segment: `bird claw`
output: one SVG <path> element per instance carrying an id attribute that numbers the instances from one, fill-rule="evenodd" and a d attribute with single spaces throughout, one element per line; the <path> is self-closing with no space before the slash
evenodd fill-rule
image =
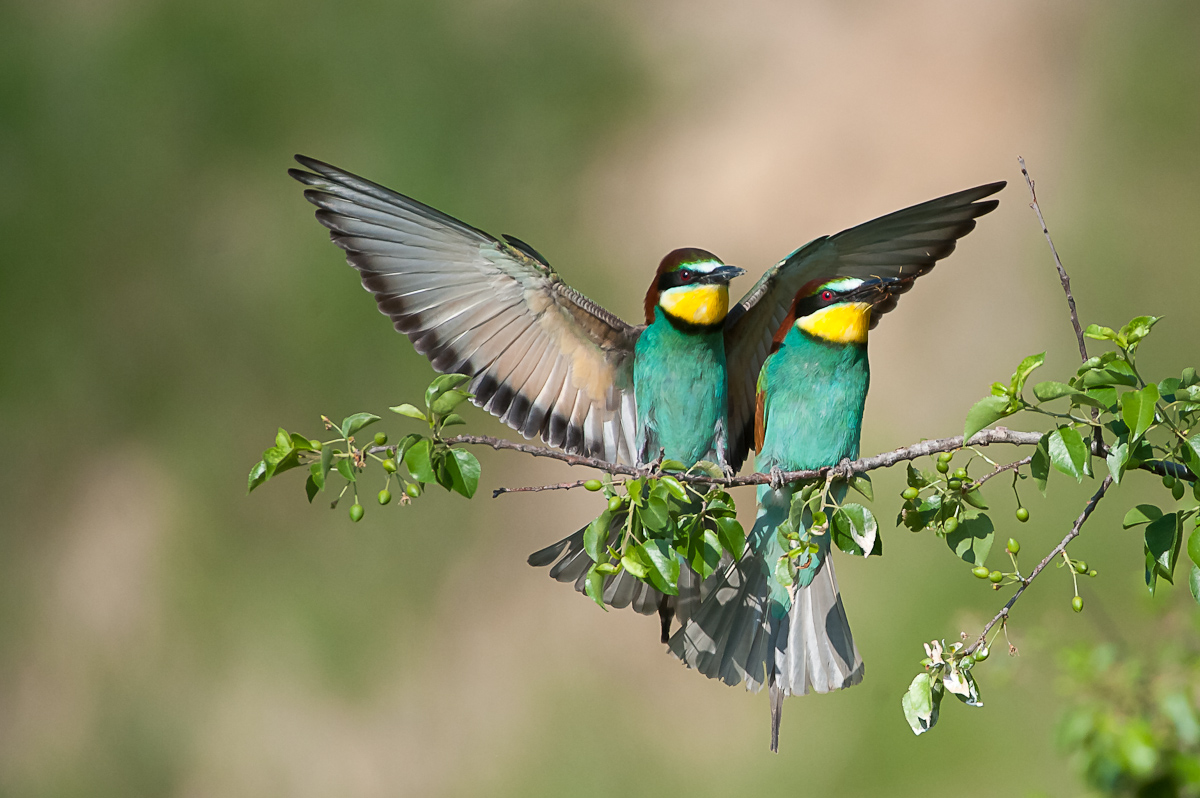
<path id="1" fill-rule="evenodd" d="M 850 466 L 852 462 L 849 458 L 845 458 L 830 470 L 831 476 L 848 482 L 855 475 Z"/>
<path id="2" fill-rule="evenodd" d="M 784 472 L 777 466 L 773 466 L 770 470 L 769 474 L 770 480 L 770 485 L 773 490 L 780 490 L 784 484 Z"/>

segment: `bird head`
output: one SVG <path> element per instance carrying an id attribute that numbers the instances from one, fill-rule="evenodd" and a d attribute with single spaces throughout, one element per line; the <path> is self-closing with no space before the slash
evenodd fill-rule
<path id="1" fill-rule="evenodd" d="M 780 329 L 777 344 L 793 327 L 813 337 L 832 343 L 847 344 L 866 344 L 874 311 L 886 312 L 894 303 L 893 296 L 907 290 L 911 285 L 913 278 L 875 278 L 865 279 L 844 277 L 814 283 L 804 287 L 798 292 L 789 318 Z"/>
<path id="2" fill-rule="evenodd" d="M 728 284 L 735 277 L 744 273 L 743 269 L 725 264 L 716 256 L 705 250 L 694 248 L 672 250 L 662 261 L 646 296 L 645 307 L 647 324 L 654 322 L 655 307 L 661 307 L 667 315 L 685 324 L 706 327 L 722 323 L 729 310 Z"/>

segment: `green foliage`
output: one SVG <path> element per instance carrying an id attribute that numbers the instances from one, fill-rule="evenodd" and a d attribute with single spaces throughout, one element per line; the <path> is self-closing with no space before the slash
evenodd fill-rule
<path id="1" fill-rule="evenodd" d="M 1119 661 L 1113 645 L 1072 648 L 1063 653 L 1064 686 L 1068 689 L 1071 706 L 1058 724 L 1059 745 L 1072 756 L 1090 788 L 1102 794 L 1116 796 L 1192 796 L 1200 794 L 1200 706 L 1195 685 L 1200 684 L 1200 658 L 1195 651 L 1167 647 L 1149 656 L 1132 656 Z"/>
<path id="2" fill-rule="evenodd" d="M 391 503 L 390 485 L 395 481 L 401 492 L 398 504 L 405 505 L 421 495 L 425 484 L 434 483 L 470 499 L 476 493 L 480 476 L 480 465 L 474 454 L 445 442 L 443 434 L 444 427 L 463 423 L 461 417 L 453 412 L 470 394 L 458 389 L 470 377 L 459 374 L 438 375 L 425 392 L 425 412 L 408 403 L 389 408 L 400 416 L 425 422 L 431 435 L 408 434 L 389 447 L 387 433 L 378 432 L 366 443 L 359 445 L 355 436 L 365 428 L 382 420 L 379 416 L 365 412 L 350 414 L 339 424 L 325 416 L 321 417 L 325 430 L 337 434 L 331 441 L 316 441 L 279 428 L 274 446 L 264 451 L 263 459 L 251 469 L 248 481 L 248 493 L 278 474 L 306 464 L 309 472 L 305 487 L 308 502 L 325 490 L 330 473 L 335 472 L 345 481 L 330 507 L 334 509 L 349 489 L 356 498 L 350 516 L 352 521 L 359 521 L 365 512 L 358 498 L 358 484 L 365 470 L 378 466 L 383 474 L 383 485 L 377 497 L 380 506 Z M 403 463 L 410 479 L 398 474 L 398 463 Z"/>

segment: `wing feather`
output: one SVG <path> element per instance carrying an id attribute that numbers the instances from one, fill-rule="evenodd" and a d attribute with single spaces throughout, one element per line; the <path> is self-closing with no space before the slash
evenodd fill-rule
<path id="1" fill-rule="evenodd" d="M 821 237 L 801 247 L 764 274 L 755 286 L 730 312 L 725 323 L 726 356 L 729 378 L 730 463 L 736 470 L 744 462 L 754 438 L 756 401 L 755 387 L 759 372 L 770 351 L 772 338 L 785 319 L 798 291 L 809 283 L 843 277 L 909 277 L 908 285 L 954 251 L 957 241 L 975 228 L 975 220 L 997 208 L 998 200 L 984 200 L 1004 187 L 1003 181 L 955 193 L 888 214 L 832 236 Z M 896 305 L 896 297 L 874 309 L 873 324 Z"/>
<path id="2" fill-rule="evenodd" d="M 315 215 L 360 274 L 363 283 L 398 331 L 408 335 L 417 351 L 429 357 L 436 371 L 469 373 L 475 402 L 527 437 L 538 436 L 571 452 L 631 463 L 636 419 L 632 381 L 632 354 L 640 329 L 631 327 L 571 289 L 528 245 L 513 245 L 410 198 L 319 161 L 297 155 L 298 162 L 309 170 L 292 169 L 289 174 L 307 187 L 303 196 L 318 209 Z"/>

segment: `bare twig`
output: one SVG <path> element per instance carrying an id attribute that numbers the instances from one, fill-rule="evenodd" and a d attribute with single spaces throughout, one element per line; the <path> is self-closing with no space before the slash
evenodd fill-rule
<path id="1" fill-rule="evenodd" d="M 1004 465 L 997 466 L 994 470 L 975 481 L 974 487 L 977 488 L 989 480 L 1003 472 L 1012 470 L 1016 470 L 1030 463 L 1033 457 L 1032 455 Z"/>
<path id="2" fill-rule="evenodd" d="M 1011 609 L 1019 598 L 1032 582 L 1053 560 L 1064 552 L 1067 545 L 1081 533 L 1082 527 L 1112 484 L 1112 476 L 1106 476 L 1095 494 L 1090 498 L 1068 534 L 1048 553 L 1027 577 L 1023 579 L 1011 598 L 1007 602 L 986 625 L 974 643 L 962 652 L 964 656 L 971 654 L 985 644 L 987 635 L 997 623 L 1006 622 Z"/>
<path id="3" fill-rule="evenodd" d="M 590 479 L 572 481 L 538 486 L 506 487 L 500 487 L 493 490 L 492 498 L 495 498 L 505 493 L 528 492 L 539 492 L 553 490 L 568 490 L 584 486 Z"/>
<path id="4" fill-rule="evenodd" d="M 1074 298 L 1071 290 L 1070 279 L 1061 261 L 1049 232 L 1038 203 L 1035 188 L 1035 184 L 1027 170 L 1023 157 L 1018 157 L 1022 173 L 1027 183 L 1031 196 L 1030 206 L 1036 214 L 1050 248 L 1068 304 L 1070 317 L 1078 343 L 1081 359 L 1086 361 L 1088 357 L 1083 331 L 1079 321 Z"/>

